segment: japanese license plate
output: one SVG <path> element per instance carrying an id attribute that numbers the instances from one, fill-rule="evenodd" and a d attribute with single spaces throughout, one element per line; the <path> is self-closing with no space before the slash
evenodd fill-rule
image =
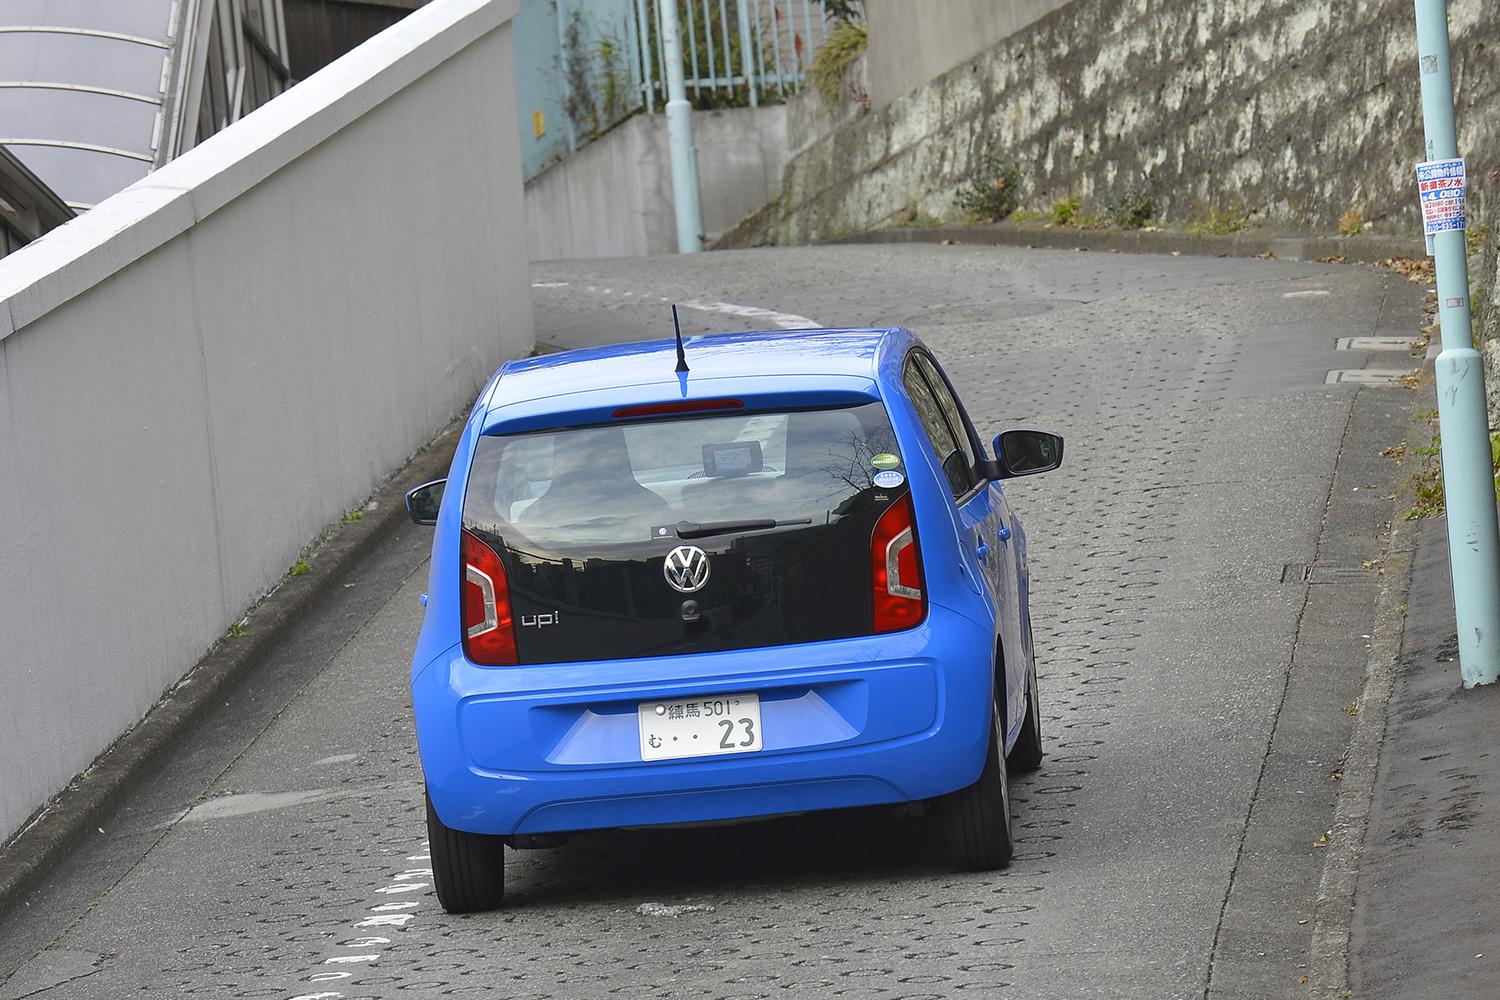
<path id="1" fill-rule="evenodd" d="M 761 718 L 758 694 L 750 693 L 705 696 L 688 700 L 666 700 L 640 703 L 638 707 L 641 757 L 646 761 L 664 759 L 752 752 L 762 750 Z"/>

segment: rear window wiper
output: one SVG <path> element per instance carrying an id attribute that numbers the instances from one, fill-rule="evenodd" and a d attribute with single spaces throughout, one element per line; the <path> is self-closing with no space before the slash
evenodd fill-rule
<path id="1" fill-rule="evenodd" d="M 699 538 L 739 531 L 763 530 L 788 525 L 811 525 L 812 518 L 780 519 L 747 519 L 704 523 L 681 521 L 677 523 L 676 530 L 678 537 L 686 539 Z"/>

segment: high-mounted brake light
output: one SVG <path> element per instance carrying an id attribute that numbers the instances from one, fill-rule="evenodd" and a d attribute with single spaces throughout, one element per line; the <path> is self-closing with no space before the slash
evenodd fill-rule
<path id="1" fill-rule="evenodd" d="M 625 419 L 674 414 L 743 409 L 743 400 L 727 398 L 684 400 L 624 407 L 615 410 L 612 415 L 614 419 Z"/>
<path id="2" fill-rule="evenodd" d="M 871 539 L 871 566 L 874 632 L 898 631 L 916 626 L 925 616 L 926 602 L 921 573 L 920 551 L 916 536 L 911 496 L 909 492 L 891 505 L 877 521 Z"/>
<path id="3" fill-rule="evenodd" d="M 463 644 L 466 655 L 473 663 L 494 666 L 515 665 L 518 660 L 506 573 L 499 557 L 487 544 L 465 529 L 462 533 L 461 556 L 464 567 L 462 610 Z"/>

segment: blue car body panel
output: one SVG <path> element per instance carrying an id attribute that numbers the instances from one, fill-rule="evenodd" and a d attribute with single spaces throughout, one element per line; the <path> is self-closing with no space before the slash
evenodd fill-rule
<path id="1" fill-rule="evenodd" d="M 691 373 L 674 374 L 675 344 L 670 340 L 569 352 L 509 362 L 483 391 L 458 442 L 436 526 L 424 622 L 412 662 L 412 693 L 421 760 L 432 804 L 445 825 L 476 833 L 507 835 L 718 820 L 932 798 L 977 781 L 987 747 L 992 685 L 1003 682 L 1008 750 L 1023 723 L 1030 647 L 1023 534 L 996 482 L 980 488 L 959 510 L 903 386 L 902 367 L 917 338 L 899 329 L 735 334 L 688 339 Z M 801 644 L 622 660 L 492 667 L 469 662 L 460 643 L 462 567 L 459 546 L 466 477 L 480 435 L 609 422 L 620 407 L 723 397 L 766 408 L 883 401 L 906 461 L 928 598 L 927 618 L 905 631 Z M 645 701 L 754 691 L 760 697 L 765 747 L 756 753 L 641 761 L 635 707 Z M 1004 677 L 995 678 L 996 643 L 1005 641 Z"/>

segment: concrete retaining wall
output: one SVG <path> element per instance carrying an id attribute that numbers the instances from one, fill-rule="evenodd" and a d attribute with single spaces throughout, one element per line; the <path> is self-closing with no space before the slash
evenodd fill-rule
<path id="1" fill-rule="evenodd" d="M 0 617 L 0 832 L 10 832 L 131 725 L 290 567 L 300 553 L 464 408 L 501 359 L 530 349 L 532 332 L 510 30 L 516 0 L 437 0 L 169 165 L 0 263 Z"/>
<path id="2" fill-rule="evenodd" d="M 874 107 L 883 107 L 987 49 L 1050 12 L 1067 4 L 1071 0 L 919 0 L 865 0 L 864 6 L 870 30 L 868 92 Z"/>
<path id="3" fill-rule="evenodd" d="M 1471 302 L 1473 312 L 1475 345 L 1482 351 L 1490 428 L 1492 432 L 1500 432 L 1500 198 L 1491 198 L 1469 222 L 1471 230 L 1476 227 L 1484 236 L 1479 253 L 1470 260 L 1470 284 L 1477 287 Z M 1481 179 L 1470 176 L 1470 185 Z M 1440 338 L 1434 333 L 1434 342 Z"/>
<path id="4" fill-rule="evenodd" d="M 1097 209 L 1131 188 L 1149 188 L 1165 217 L 1186 222 L 1213 212 L 1250 212 L 1270 223 L 1331 231 L 1351 208 L 1388 233 L 1413 232 L 1417 224 L 1412 163 L 1423 155 L 1413 19 L 1410 0 L 1232 0 L 1211 4 L 1182 0 L 1074 0 L 919 89 L 845 127 L 789 162 L 778 207 L 763 217 L 756 232 L 735 233 L 736 242 L 800 242 L 871 229 L 915 211 L 939 218 L 954 215 L 954 195 L 975 176 L 986 150 L 1017 162 L 1026 201 L 1037 208 L 1074 193 Z M 1500 75 L 1493 73 L 1494 39 L 1500 36 L 1500 7 L 1482 0 L 1455 0 L 1450 4 L 1461 146 L 1469 156 L 1476 200 L 1483 201 L 1495 184 L 1486 177 L 1500 160 Z"/>
<path id="5" fill-rule="evenodd" d="M 636 115 L 526 184 L 527 233 L 533 260 L 674 253 L 677 245 L 665 115 Z M 699 157 L 704 226 L 710 239 L 728 230 L 776 195 L 789 154 L 786 105 L 759 108 L 693 112 L 694 138 Z"/>

